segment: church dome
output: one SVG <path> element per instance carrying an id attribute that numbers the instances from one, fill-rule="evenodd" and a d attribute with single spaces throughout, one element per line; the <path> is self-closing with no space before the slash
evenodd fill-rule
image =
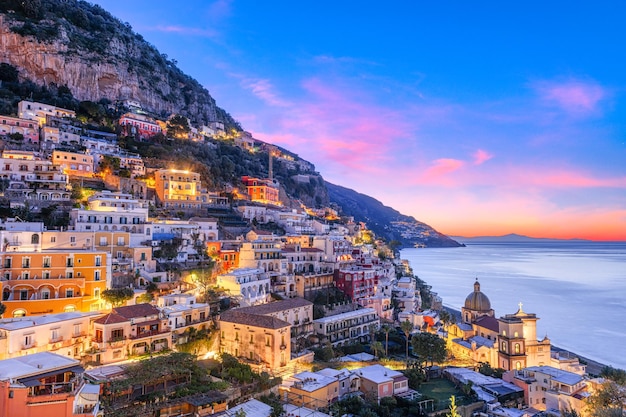
<path id="1" fill-rule="evenodd" d="M 464 307 L 469 310 L 487 312 L 491 310 L 491 306 L 489 298 L 485 294 L 480 291 L 480 284 L 477 280 L 474 284 L 474 291 L 467 296 L 465 302 Z"/>

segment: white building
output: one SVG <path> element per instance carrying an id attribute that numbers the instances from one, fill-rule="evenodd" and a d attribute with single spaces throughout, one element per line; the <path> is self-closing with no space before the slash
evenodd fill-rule
<path id="1" fill-rule="evenodd" d="M 70 213 L 70 221 L 76 231 L 122 231 L 130 233 L 130 246 L 139 246 L 143 241 L 152 240 L 153 227 L 148 220 L 148 203 L 134 198 L 132 195 L 118 192 L 102 191 L 88 198 L 88 209 L 73 209 Z"/>
<path id="2" fill-rule="evenodd" d="M 357 342 L 366 342 L 370 340 L 372 335 L 369 332 L 369 327 L 373 325 L 378 328 L 380 324 L 379 319 L 374 309 L 370 308 L 364 308 L 357 310 L 343 313 L 314 320 L 314 332 L 322 336 L 322 341 L 327 340 L 334 346 L 348 345 Z"/>
<path id="3" fill-rule="evenodd" d="M 230 295 L 240 300 L 241 307 L 263 304 L 269 302 L 270 298 L 270 279 L 264 274 L 262 270 L 255 268 L 238 268 L 229 273 L 217 276 L 217 282 L 218 286 L 225 289 Z"/>
<path id="4" fill-rule="evenodd" d="M 65 312 L 40 316 L 32 316 L 0 320 L 0 359 L 6 359 L 38 352 L 55 352 L 61 355 L 80 360 L 83 352 L 89 349 L 88 334 L 91 322 L 101 314 L 97 313 Z"/>

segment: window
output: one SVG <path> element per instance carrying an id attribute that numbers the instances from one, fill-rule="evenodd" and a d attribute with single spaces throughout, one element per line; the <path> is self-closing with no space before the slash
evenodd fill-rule
<path id="1" fill-rule="evenodd" d="M 94 270 L 94 280 L 96 281 L 100 281 L 101 277 L 101 272 L 100 270 L 96 270 L 95 272 Z"/>
<path id="2" fill-rule="evenodd" d="M 73 272 L 69 271 L 67 272 L 66 273 L 66 278 L 70 279 L 73 278 Z"/>
<path id="3" fill-rule="evenodd" d="M 100 288 L 95 288 L 94 291 L 94 298 L 100 298 Z"/>
<path id="4" fill-rule="evenodd" d="M 33 234 L 31 237 L 31 244 L 39 244 L 39 235 L 37 234 Z"/>
<path id="5" fill-rule="evenodd" d="M 266 335 L 266 345 L 268 348 L 271 344 L 269 343 L 271 343 L 271 339 L 270 335 Z"/>
<path id="6" fill-rule="evenodd" d="M 66 261 L 66 266 L 68 267 L 72 267 L 74 266 L 74 262 L 73 258 L 69 257 L 68 257 Z"/>
<path id="7" fill-rule="evenodd" d="M 70 243 L 76 243 L 76 237 L 74 236 L 70 236 Z"/>
<path id="8" fill-rule="evenodd" d="M 26 257 L 23 257 L 22 260 L 22 268 L 29 268 L 30 266 L 30 258 Z"/>
<path id="9" fill-rule="evenodd" d="M 101 266 L 101 256 L 96 256 L 95 259 L 95 266 Z"/>
<path id="10" fill-rule="evenodd" d="M 520 353 L 520 345 L 521 344 L 517 343 L 514 345 L 514 349 L 515 353 Z"/>
<path id="11" fill-rule="evenodd" d="M 237 331 L 235 334 L 235 341 L 239 341 L 239 334 Z"/>
<path id="12" fill-rule="evenodd" d="M 42 273 L 42 279 L 50 279 L 50 271 L 45 271 L 43 272 Z"/>
<path id="13" fill-rule="evenodd" d="M 70 298 L 74 297 L 74 290 L 72 289 L 66 289 L 66 298 Z"/>
<path id="14" fill-rule="evenodd" d="M 100 246 L 104 246 L 108 245 L 108 241 L 106 237 L 101 237 L 100 240 Z"/>
<path id="15" fill-rule="evenodd" d="M 32 346 L 33 342 L 33 338 L 32 335 L 26 335 L 24 338 L 24 347 L 28 347 Z"/>
<path id="16" fill-rule="evenodd" d="M 115 341 L 116 340 L 122 340 L 123 338 L 123 329 L 116 329 L 111 331 L 111 339 Z"/>
<path id="17" fill-rule="evenodd" d="M 51 243 L 55 243 L 56 242 L 56 238 L 55 236 L 51 236 L 50 241 Z"/>
<path id="18" fill-rule="evenodd" d="M 254 343 L 254 335 L 252 334 L 251 333 L 249 343 L 252 344 Z"/>
<path id="19" fill-rule="evenodd" d="M 123 237 L 118 237 L 117 244 L 119 246 L 124 246 L 125 244 L 125 238 Z"/>
<path id="20" fill-rule="evenodd" d="M 28 290 L 20 290 L 20 300 L 27 300 L 28 298 Z"/>
<path id="21" fill-rule="evenodd" d="M 45 268 L 49 268 L 51 265 L 51 257 L 44 257 L 42 266 Z"/>
<path id="22" fill-rule="evenodd" d="M 12 258 L 5 258 L 4 261 L 4 268 L 11 268 L 12 266 Z"/>
<path id="23" fill-rule="evenodd" d="M 50 290 L 48 289 L 43 289 L 41 292 L 41 299 L 50 299 Z"/>

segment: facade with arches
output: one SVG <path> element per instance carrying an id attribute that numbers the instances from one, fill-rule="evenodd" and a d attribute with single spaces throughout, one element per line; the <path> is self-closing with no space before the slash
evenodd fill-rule
<path id="1" fill-rule="evenodd" d="M 56 166 L 32 152 L 18 152 L 4 151 L 0 160 L 0 179 L 8 183 L 5 189 L 5 195 L 17 201 L 24 200 L 51 201 L 70 201 L 71 188 L 68 183 L 68 177 Z"/>
<path id="2" fill-rule="evenodd" d="M 225 290 L 232 296 L 239 300 L 240 306 L 249 306 L 263 304 L 269 302 L 270 298 L 271 288 L 270 278 L 261 270 L 257 268 L 240 268 L 217 277 L 217 285 Z"/>
<path id="3" fill-rule="evenodd" d="M 78 251 L 59 250 L 57 251 L 42 251 L 2 252 L 0 256 L 1 267 L 2 301 L 6 308 L 5 317 L 18 317 L 78 311 L 88 312 L 104 309 L 104 302 L 99 295 L 106 289 L 108 274 L 106 252 L 84 250 Z"/>

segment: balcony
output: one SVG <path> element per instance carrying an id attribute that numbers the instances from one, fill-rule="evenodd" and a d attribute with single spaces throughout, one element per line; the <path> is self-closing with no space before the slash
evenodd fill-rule
<path id="1" fill-rule="evenodd" d="M 24 350 L 30 349 L 36 347 L 37 345 L 36 341 L 34 341 L 27 344 L 26 343 L 22 344 L 22 345 L 21 349 Z"/>
<path id="2" fill-rule="evenodd" d="M 57 336 L 57 337 L 49 339 L 49 344 L 53 344 L 55 343 L 62 342 L 64 340 L 63 336 Z"/>
<path id="3" fill-rule="evenodd" d="M 133 335 L 129 336 L 129 339 L 133 339 L 133 340 L 150 337 L 162 334 L 170 333 L 170 331 L 168 330 L 152 330 L 154 331 L 149 331 L 140 333 L 136 335 Z"/>

